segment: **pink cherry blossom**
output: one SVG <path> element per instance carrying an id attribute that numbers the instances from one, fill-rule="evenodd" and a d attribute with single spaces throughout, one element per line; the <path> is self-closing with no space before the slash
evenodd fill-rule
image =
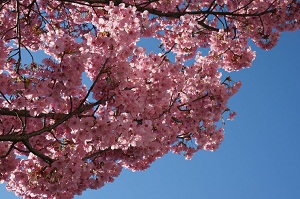
<path id="1" fill-rule="evenodd" d="M 249 45 L 249 39 L 262 49 L 271 49 L 276 45 L 281 33 L 285 31 L 294 31 L 300 28 L 300 1 L 276 0 L 271 2 L 258 0 L 224 1 L 199 0 L 191 1 L 177 0 L 171 1 L 125 0 L 121 1 L 97 0 L 76 1 L 72 0 L 59 1 L 37 0 L 12 0 L 0 2 L 0 174 L 0 183 L 6 183 L 7 189 L 24 198 L 46 198 L 67 199 L 80 194 L 87 189 L 97 189 L 114 180 L 125 167 L 134 171 L 147 169 L 152 162 L 170 152 L 183 155 L 188 160 L 199 150 L 215 151 L 219 148 L 224 138 L 224 118 L 231 120 L 237 115 L 227 104 L 229 99 L 238 91 L 242 84 L 226 76 L 223 71 L 230 72 L 250 67 L 256 55 Z M 145 40 L 149 41 L 147 46 L 141 45 Z"/>

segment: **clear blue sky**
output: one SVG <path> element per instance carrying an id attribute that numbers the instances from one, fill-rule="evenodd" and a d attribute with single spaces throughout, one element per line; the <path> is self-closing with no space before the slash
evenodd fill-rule
<path id="1" fill-rule="evenodd" d="M 242 89 L 230 100 L 230 108 L 234 109 L 238 114 L 233 122 L 226 122 L 225 129 L 226 133 L 224 142 L 216 152 L 201 152 L 195 155 L 191 161 L 187 161 L 181 156 L 170 154 L 152 164 L 151 168 L 143 172 L 133 172 L 126 170 L 112 183 L 97 191 L 88 190 L 81 196 L 76 196 L 75 199 L 92 199 L 96 198 L 107 199 L 178 199 L 187 198 L 210 199 L 300 199 L 300 83 L 300 31 L 283 34 L 277 46 L 270 51 L 257 50 L 257 57 L 252 68 L 230 74 L 234 80 L 242 80 L 243 84 Z M 0 185 L 1 199 L 16 199 L 15 194 L 6 192 L 4 185 Z"/>

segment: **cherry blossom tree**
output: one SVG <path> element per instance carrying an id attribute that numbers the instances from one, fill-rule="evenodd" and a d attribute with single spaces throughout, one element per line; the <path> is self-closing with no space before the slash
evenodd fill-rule
<path id="1" fill-rule="evenodd" d="M 88 188 L 97 189 L 114 180 L 124 167 L 134 171 L 147 169 L 152 162 L 170 152 L 184 155 L 188 160 L 199 150 L 215 151 L 223 140 L 223 124 L 226 119 L 232 120 L 236 113 L 226 105 L 228 101 L 240 88 L 241 83 L 233 81 L 230 77 L 222 77 L 222 71 L 237 71 L 243 68 L 250 67 L 256 55 L 249 45 L 250 40 L 262 49 L 271 49 L 276 45 L 281 32 L 298 30 L 300 26 L 300 0 L 295 0 L 113 0 L 0 0 L 0 7 L 0 158 L 0 182 L 6 183 L 7 189 L 24 198 L 72 198 Z M 152 52 L 148 53 L 144 47 L 139 45 L 139 41 L 149 37 L 160 42 L 159 53 Z M 84 76 L 91 81 L 91 85 L 85 85 L 83 81 Z"/>

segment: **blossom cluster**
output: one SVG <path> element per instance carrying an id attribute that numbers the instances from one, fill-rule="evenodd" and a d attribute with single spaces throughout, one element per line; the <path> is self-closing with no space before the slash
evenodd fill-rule
<path id="1" fill-rule="evenodd" d="M 248 43 L 250 38 L 258 46 L 264 49 L 270 49 L 276 45 L 281 32 L 299 30 L 300 22 L 300 1 L 283 0 L 267 1 L 254 0 L 250 1 L 173 0 L 147 1 L 143 0 L 105 1 L 84 1 L 12 0 L 1 3 L 0 22 L 0 183 L 5 182 L 8 190 L 24 198 L 72 198 L 88 188 L 97 189 L 114 180 L 124 168 L 134 171 L 147 169 L 152 162 L 171 151 L 185 156 L 189 160 L 199 150 L 216 151 L 225 137 L 221 124 L 226 116 L 232 121 L 236 113 L 227 107 L 227 102 L 241 88 L 241 82 L 235 82 L 229 77 L 222 76 L 222 71 L 237 71 L 251 66 L 255 55 Z M 155 52 L 154 47 L 139 46 L 139 42 L 145 38 L 151 38 L 160 41 L 160 53 Z"/>

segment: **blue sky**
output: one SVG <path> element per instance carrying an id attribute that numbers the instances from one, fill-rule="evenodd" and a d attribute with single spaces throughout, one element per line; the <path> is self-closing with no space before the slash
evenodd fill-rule
<path id="1" fill-rule="evenodd" d="M 225 129 L 225 139 L 220 148 L 215 152 L 198 152 L 191 161 L 187 161 L 181 156 L 170 154 L 158 160 L 152 164 L 150 169 L 143 172 L 133 172 L 126 170 L 112 183 L 96 191 L 87 190 L 82 196 L 76 196 L 75 199 L 92 199 L 96 198 L 107 199 L 151 199 L 155 198 L 162 199 L 180 199 L 184 198 L 215 199 L 298 199 L 300 194 L 300 101 L 300 31 L 296 32 L 283 34 L 277 46 L 270 51 L 257 50 L 257 57 L 252 68 L 230 74 L 233 80 L 241 80 L 243 85 L 240 91 L 230 101 L 230 108 L 239 113 L 233 122 L 226 122 Z M 1 199 L 15 199 L 14 194 L 6 191 L 4 185 L 0 185 Z"/>

